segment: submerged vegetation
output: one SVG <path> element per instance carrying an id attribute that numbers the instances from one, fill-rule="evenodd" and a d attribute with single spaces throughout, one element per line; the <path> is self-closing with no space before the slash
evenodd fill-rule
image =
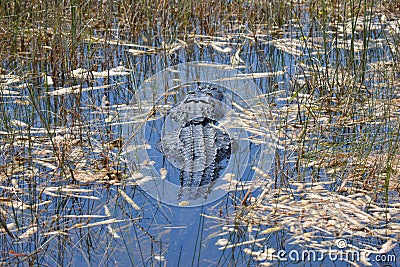
<path id="1" fill-rule="evenodd" d="M 236 183 L 226 199 L 201 210 L 203 217 L 193 214 L 200 226 L 193 235 L 198 240 L 189 259 L 178 251 L 178 263 L 195 266 L 271 265 L 279 260 L 273 252 L 283 249 L 312 249 L 320 252 L 336 246 L 339 239 L 348 242 L 337 254 L 357 251 L 361 257 L 345 260 L 343 264 L 374 264 L 366 259 L 366 255 L 399 255 L 400 223 L 400 160 L 399 156 L 400 106 L 399 60 L 400 34 L 400 4 L 396 1 L 351 0 L 347 1 L 213 1 L 209 0 L 191 1 L 144 0 L 138 1 L 13 1 L 0 2 L 0 160 L 0 265 L 118 265 L 173 266 L 168 247 L 175 237 L 170 234 L 183 223 L 175 225 L 172 210 L 149 198 L 139 187 L 140 173 L 129 174 L 122 147 L 127 140 L 122 135 L 123 116 L 135 92 L 146 79 L 158 71 L 181 62 L 202 61 L 225 64 L 242 71 L 244 77 L 253 79 L 270 105 L 271 125 L 276 130 L 277 142 L 273 170 L 254 169 L 256 185 Z M 206 248 L 221 251 L 214 260 L 208 259 L 202 241 L 213 243 Z M 254 133 L 253 143 L 261 133 Z"/>

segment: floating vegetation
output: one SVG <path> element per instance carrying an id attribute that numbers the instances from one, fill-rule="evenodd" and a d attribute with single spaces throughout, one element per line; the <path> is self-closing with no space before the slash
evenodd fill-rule
<path id="1" fill-rule="evenodd" d="M 254 204 L 238 209 L 232 217 L 233 221 L 227 220 L 223 229 L 225 233 L 217 243 L 220 248 L 225 250 L 240 246 L 247 253 L 260 253 L 264 248 L 266 240 L 270 238 L 272 233 L 279 231 L 284 231 L 287 238 L 287 249 L 292 245 L 299 246 L 304 250 L 311 250 L 322 253 L 333 250 L 338 254 L 345 254 L 357 252 L 361 254 L 382 254 L 391 251 L 396 245 L 400 230 L 399 220 L 400 216 L 400 211 L 398 203 L 382 205 L 380 201 L 371 197 L 370 192 L 352 187 L 346 188 L 353 193 L 344 193 L 333 192 L 329 188 L 333 182 L 291 183 L 290 188 L 273 188 L 274 182 L 270 181 L 262 185 L 263 189 Z M 265 258 L 254 258 L 259 262 L 280 260 L 277 255 Z M 337 240 L 345 240 L 346 244 L 338 250 L 337 245 Z M 355 265 L 360 259 L 353 259 Z M 229 231 L 229 225 L 234 228 Z M 375 240 L 375 244 L 368 240 Z M 248 230 L 239 230 L 244 227 Z M 245 237 L 247 241 L 241 241 Z M 276 246 L 274 250 L 280 250 Z"/>

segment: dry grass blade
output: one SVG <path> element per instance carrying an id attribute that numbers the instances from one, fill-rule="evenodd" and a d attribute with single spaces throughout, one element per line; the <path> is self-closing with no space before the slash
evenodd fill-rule
<path id="1" fill-rule="evenodd" d="M 67 230 L 71 230 L 77 228 L 79 229 L 92 227 L 104 225 L 107 225 L 115 223 L 125 222 L 127 220 L 120 220 L 113 218 L 111 219 L 110 219 L 93 223 L 83 224 L 82 223 L 76 224 L 68 228 L 70 229 Z"/>
<path id="2" fill-rule="evenodd" d="M 119 194 L 136 210 L 141 210 L 141 209 L 124 191 L 123 190 L 119 189 L 118 189 Z"/>
<path id="3" fill-rule="evenodd" d="M 241 246 L 252 244 L 266 240 L 266 238 L 260 238 L 258 239 L 250 240 L 242 242 L 237 243 L 224 246 L 223 246 L 219 248 L 220 250 L 223 249 L 228 249 Z"/>
<path id="4" fill-rule="evenodd" d="M 81 85 L 77 85 L 69 87 L 61 88 L 55 90 L 47 93 L 48 95 L 55 96 L 60 96 L 70 94 L 75 94 L 79 93 L 92 91 L 97 90 L 107 89 L 113 87 L 117 87 L 125 83 L 115 83 L 117 84 L 103 85 L 96 86 L 90 87 L 82 87 Z"/>
<path id="5" fill-rule="evenodd" d="M 19 236 L 19 239 L 23 239 L 28 238 L 34 234 L 37 233 L 38 230 L 38 226 L 36 225 L 32 225 L 34 226 L 29 227 L 24 233 Z"/>

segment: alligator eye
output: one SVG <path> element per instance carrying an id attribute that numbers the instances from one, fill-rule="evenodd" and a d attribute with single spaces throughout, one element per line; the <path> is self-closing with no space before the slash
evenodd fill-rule
<path id="1" fill-rule="evenodd" d="M 213 93 L 211 92 L 207 92 L 206 94 L 212 97 L 213 97 Z"/>
<path id="2" fill-rule="evenodd" d="M 194 95 L 196 93 L 193 91 L 188 91 L 187 94 L 190 95 Z"/>

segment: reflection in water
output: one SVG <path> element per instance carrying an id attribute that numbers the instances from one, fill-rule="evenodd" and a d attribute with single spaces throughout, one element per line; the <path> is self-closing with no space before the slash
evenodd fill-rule
<path id="1" fill-rule="evenodd" d="M 212 249 L 217 239 L 210 237 L 212 233 L 205 227 L 203 214 L 207 213 L 207 207 L 224 197 L 233 198 L 243 193 L 242 183 L 254 189 L 258 186 L 252 183 L 253 168 L 268 170 L 271 165 L 274 149 L 274 137 L 269 128 L 269 105 L 260 98 L 261 92 L 250 79 L 236 79 L 241 73 L 229 66 L 199 62 L 192 62 L 167 69 L 153 76 L 142 85 L 130 104 L 131 109 L 125 114 L 126 123 L 122 132 L 127 141 L 124 147 L 126 160 L 129 164 L 132 175 L 141 174 L 135 181 L 151 196 L 164 204 L 172 205 L 170 209 L 172 217 L 166 229 L 160 229 L 160 254 L 156 256 L 152 250 L 148 254 L 173 266 L 185 266 L 210 264 L 222 259 L 223 251 Z M 144 122 L 131 119 L 140 117 L 144 113 Z M 142 148 L 142 143 L 148 144 L 147 150 Z M 146 246 L 139 253 L 144 254 Z M 152 104 L 149 99 L 156 99 Z M 167 243 L 169 248 L 164 251 Z M 249 139 L 250 133 L 254 139 Z"/>

